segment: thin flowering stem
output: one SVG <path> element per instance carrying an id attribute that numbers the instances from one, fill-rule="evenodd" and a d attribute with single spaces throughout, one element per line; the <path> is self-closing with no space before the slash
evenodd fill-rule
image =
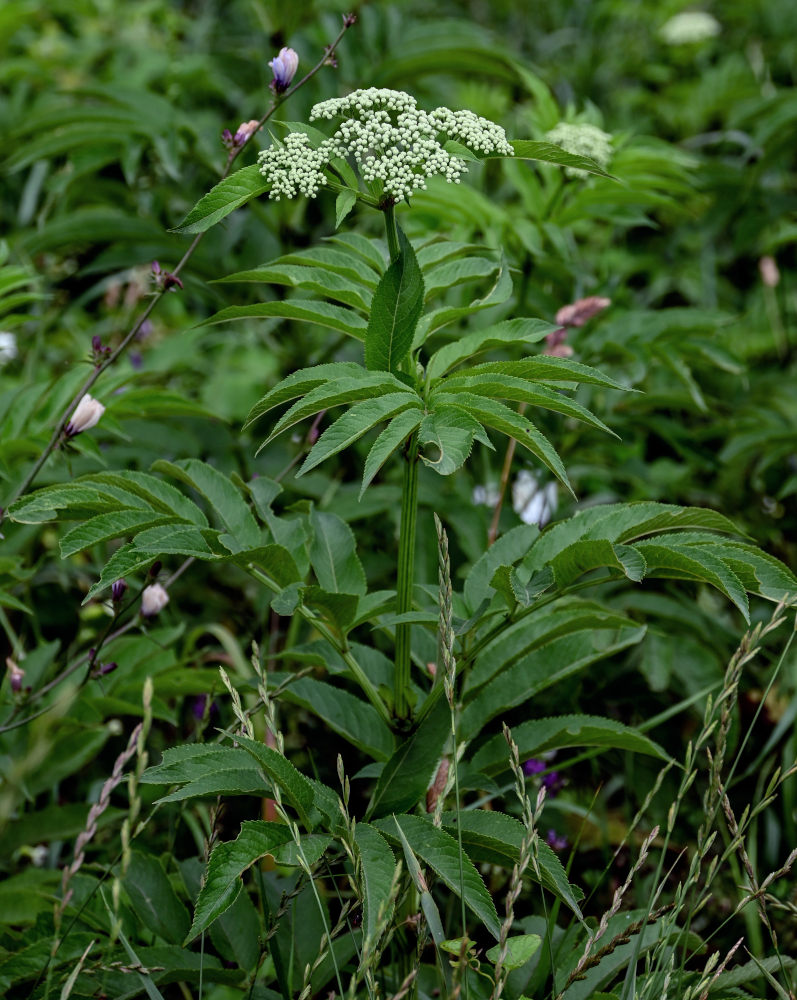
<path id="1" fill-rule="evenodd" d="M 8 506 L 28 491 L 59 442 L 69 419 L 82 399 L 96 383 L 102 374 L 124 354 L 169 289 L 169 282 L 163 282 L 119 345 L 100 363 L 96 366 L 69 403 L 58 420 L 48 443 L 28 473 L 9 499 L 4 509 L 0 509 L 0 524 L 4 519 Z M 323 66 L 327 65 L 346 32 L 356 21 L 353 15 L 345 15 L 343 21 L 343 26 L 331 44 L 325 47 L 324 55 L 304 77 L 282 94 L 274 96 L 266 113 L 258 120 L 257 125 L 240 144 L 231 149 L 219 179 L 223 180 L 230 174 L 233 164 L 265 122 L 269 120 L 279 106 L 310 80 Z M 176 266 L 169 274 L 176 279 L 191 258 L 205 235 L 206 231 L 196 235 Z"/>

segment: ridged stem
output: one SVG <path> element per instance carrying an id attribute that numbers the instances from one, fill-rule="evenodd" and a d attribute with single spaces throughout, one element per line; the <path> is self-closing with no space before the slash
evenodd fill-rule
<path id="1" fill-rule="evenodd" d="M 396 614 L 401 615 L 412 610 L 412 595 L 414 579 L 414 563 L 418 499 L 418 435 L 416 431 L 410 439 L 407 448 L 403 482 L 397 578 Z M 397 720 L 407 720 L 410 715 L 409 696 L 411 669 L 411 624 L 400 623 L 396 626 L 395 649 L 394 699 L 394 715 Z"/>

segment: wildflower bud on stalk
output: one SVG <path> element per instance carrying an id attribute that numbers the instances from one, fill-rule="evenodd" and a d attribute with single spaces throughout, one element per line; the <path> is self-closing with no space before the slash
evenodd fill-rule
<path id="1" fill-rule="evenodd" d="M 589 296 L 562 307 L 557 313 L 555 319 L 556 323 L 564 327 L 581 327 L 590 319 L 611 304 L 611 299 L 598 296 Z"/>
<path id="2" fill-rule="evenodd" d="M 268 63 L 274 76 L 270 86 L 278 94 L 285 92 L 290 85 L 298 69 L 299 59 L 298 54 L 291 48 L 283 47 L 277 56 Z"/>
<path id="3" fill-rule="evenodd" d="M 780 273 L 775 259 L 768 255 L 763 257 L 759 261 L 759 270 L 764 285 L 770 288 L 776 288 L 780 281 Z"/>
<path id="4" fill-rule="evenodd" d="M 120 603 L 128 587 L 126 582 L 122 577 L 114 582 L 111 589 L 112 599 L 113 603 L 116 604 Z"/>
<path id="5" fill-rule="evenodd" d="M 9 657 L 6 660 L 10 686 L 13 693 L 17 695 L 21 691 L 25 676 L 24 672 L 17 664 L 14 660 Z"/>
<path id="6" fill-rule="evenodd" d="M 156 583 L 148 586 L 143 590 L 141 600 L 141 615 L 144 617 L 154 617 L 169 603 L 169 596 L 165 588 L 160 584 Z"/>
<path id="7" fill-rule="evenodd" d="M 175 291 L 184 287 L 180 278 L 176 275 L 161 268 L 158 261 L 154 260 L 151 267 L 152 278 L 156 286 L 159 290 L 166 291 L 170 290 Z"/>
<path id="8" fill-rule="evenodd" d="M 105 411 L 105 407 L 90 395 L 86 394 L 81 399 L 65 429 L 66 437 L 71 438 L 96 425 Z"/>

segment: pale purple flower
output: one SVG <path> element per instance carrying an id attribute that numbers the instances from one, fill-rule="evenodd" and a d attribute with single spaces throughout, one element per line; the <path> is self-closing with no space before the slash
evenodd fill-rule
<path id="1" fill-rule="evenodd" d="M 611 299 L 597 296 L 589 296 L 562 307 L 557 313 L 555 319 L 556 323 L 565 327 L 581 327 L 591 318 L 611 304 Z"/>
<path id="2" fill-rule="evenodd" d="M 112 600 L 116 604 L 121 601 L 128 587 L 128 586 L 124 578 L 120 578 L 113 583 L 111 588 Z"/>
<path id="3" fill-rule="evenodd" d="M 160 583 L 155 583 L 144 588 L 141 597 L 141 615 L 144 617 L 154 617 L 164 608 L 169 601 L 169 596 L 165 588 Z"/>
<path id="4" fill-rule="evenodd" d="M 763 282 L 767 287 L 774 288 L 779 284 L 780 278 L 780 273 L 775 259 L 771 256 L 767 255 L 760 258 L 759 263 L 759 270 Z"/>
<path id="5" fill-rule="evenodd" d="M 277 93 L 281 93 L 288 89 L 297 71 L 299 62 L 298 54 L 291 48 L 283 47 L 277 56 L 269 62 L 273 75 L 272 87 Z"/>
<path id="6" fill-rule="evenodd" d="M 86 393 L 78 404 L 71 418 L 67 424 L 65 430 L 67 437 L 72 437 L 96 425 L 105 411 L 105 407 L 90 395 Z"/>
<path id="7" fill-rule="evenodd" d="M 25 676 L 25 672 L 17 664 L 14 660 L 9 657 L 5 659 L 8 672 L 10 686 L 13 693 L 17 695 L 21 691 Z"/>
<path id="8" fill-rule="evenodd" d="M 524 773 L 528 776 L 532 776 L 540 773 L 546 770 L 547 765 L 545 761 L 537 758 L 531 758 L 524 762 L 523 769 Z"/>
<path id="9" fill-rule="evenodd" d="M 546 843 L 555 851 L 560 851 L 566 849 L 568 845 L 566 837 L 557 834 L 554 829 L 549 829 L 549 830 L 546 836 Z"/>

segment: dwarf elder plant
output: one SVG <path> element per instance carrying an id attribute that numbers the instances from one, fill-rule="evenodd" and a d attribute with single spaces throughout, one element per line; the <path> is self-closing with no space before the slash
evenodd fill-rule
<path id="1" fill-rule="evenodd" d="M 250 414 L 248 426 L 271 420 L 262 448 L 307 419 L 326 426 L 299 458 L 299 478 L 368 436 L 358 495 L 394 465 L 402 470 L 394 589 L 370 591 L 349 524 L 314 503 L 279 509 L 280 483 L 262 476 L 247 483 L 196 459 L 156 462 L 151 473 L 109 470 L 23 496 L 9 508 L 15 521 L 78 520 L 60 542 L 63 556 L 108 539 L 124 539 L 88 593 L 88 601 L 122 578 L 145 577 L 155 563 L 173 556 L 236 565 L 268 591 L 272 612 L 292 621 L 283 659 L 312 670 L 266 671 L 256 649 L 246 683 L 223 674 L 237 722 L 215 742 L 172 747 L 147 771 L 140 746 L 135 784 L 169 787 L 155 809 L 210 796 L 259 796 L 268 806 L 265 819 L 246 819 L 236 839 L 212 846 L 189 924 L 181 916 L 177 944 L 225 934 L 251 997 L 256 986 L 305 997 L 325 986 L 347 995 L 503 995 L 510 973 L 526 971 L 511 995 L 538 988 L 560 996 L 629 940 L 623 989 L 632 997 L 637 957 L 650 951 L 645 990 L 658 996 L 688 938 L 688 923 L 663 923 L 656 903 L 623 924 L 615 906 L 598 928 L 585 923 L 579 891 L 538 831 L 545 793 L 530 801 L 521 760 L 568 747 L 633 751 L 672 767 L 668 754 L 642 732 L 600 715 L 536 716 L 534 697 L 643 641 L 646 626 L 611 600 L 624 587 L 657 577 L 711 585 L 749 621 L 748 593 L 779 603 L 794 599 L 796 580 L 784 566 L 743 541 L 729 519 L 711 510 L 649 502 L 590 506 L 545 530 L 525 524 L 503 533 L 470 568 L 461 591 L 454 591 L 443 511 L 438 511 L 439 586 L 415 574 L 420 475 L 452 476 L 469 460 L 475 444 L 493 450 L 495 440 L 512 439 L 570 490 L 567 471 L 547 428 L 565 420 L 612 433 L 577 394 L 623 392 L 623 384 L 586 364 L 542 353 L 539 344 L 557 328 L 540 318 L 511 315 L 482 325 L 479 314 L 510 302 L 514 278 L 501 250 L 435 238 L 411 242 L 412 197 L 432 178 L 459 184 L 471 164 L 490 159 L 541 160 L 599 175 L 605 172 L 596 161 L 546 142 L 508 141 L 501 127 L 467 111 L 423 110 L 403 91 L 368 89 L 315 105 L 308 123 L 288 123 L 253 165 L 231 175 L 197 203 L 181 230 L 201 233 L 259 194 L 277 200 L 335 194 L 336 231 L 357 205 L 383 214 L 385 241 L 350 231 L 223 280 L 295 288 L 300 294 L 223 309 L 206 324 L 261 318 L 304 321 L 332 332 L 326 360 L 293 372 L 265 392 Z M 354 797 L 345 762 L 338 760 L 339 791 L 290 763 L 276 714 L 281 700 L 311 712 L 365 756 L 368 793 Z M 526 934 L 512 931 L 524 878 L 536 884 L 554 911 Z M 138 874 L 172 902 L 160 867 L 128 855 L 116 875 L 132 899 Z M 477 866 L 486 864 L 512 870 L 503 919 Z M 520 819 L 463 797 L 485 789 L 517 793 Z M 260 863 L 267 856 L 294 876 L 281 895 L 265 883 Z M 488 285 L 478 298 L 452 305 L 450 293 L 475 277 Z M 241 877 L 251 869 L 263 912 L 255 915 Z M 572 916 L 565 945 L 554 926 L 561 906 Z M 501 721 L 520 705 L 529 717 L 510 732 Z M 718 772 L 706 801 L 715 814 L 723 801 Z M 643 865 L 657 831 L 644 838 L 631 875 Z M 708 705 L 702 744 L 718 725 Z M 594 946 L 609 928 L 614 944 L 606 952 Z M 690 748 L 684 770 L 687 789 L 695 760 Z M 334 921 L 328 899 L 339 893 Z"/>

